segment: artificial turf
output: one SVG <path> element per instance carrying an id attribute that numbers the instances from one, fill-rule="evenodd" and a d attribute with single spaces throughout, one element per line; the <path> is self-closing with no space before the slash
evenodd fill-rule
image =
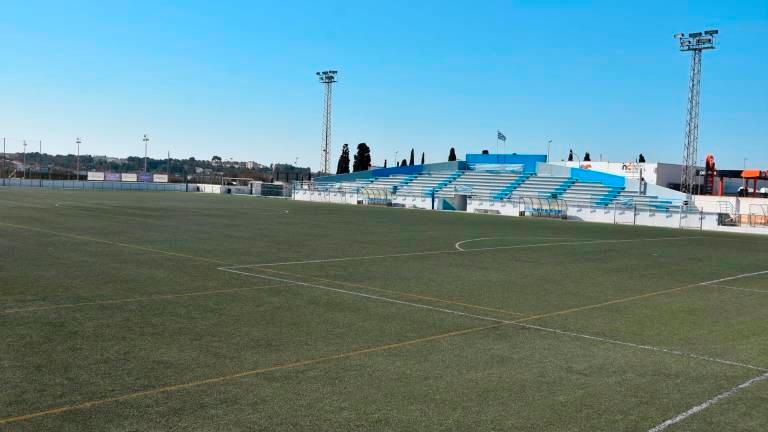
<path id="1" fill-rule="evenodd" d="M 727 278 L 768 270 L 767 237 L 534 219 L 299 202 L 277 199 L 178 193 L 75 191 L 0 188 L 0 431 L 275 430 L 473 430 L 612 431 L 649 429 L 768 370 L 768 273 L 731 279 Z M 768 429 L 768 380 L 753 385 L 673 425 L 668 430 L 740 431 Z"/>

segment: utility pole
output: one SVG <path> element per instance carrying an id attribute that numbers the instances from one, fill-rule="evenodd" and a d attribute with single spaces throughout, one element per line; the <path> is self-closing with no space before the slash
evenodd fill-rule
<path id="1" fill-rule="evenodd" d="M 77 148 L 76 167 L 76 177 L 79 182 L 80 162 L 80 148 L 81 140 L 78 136 L 76 139 Z"/>
<path id="2" fill-rule="evenodd" d="M 144 134 L 143 139 L 142 139 L 144 143 L 145 147 L 144 168 L 144 173 L 148 172 L 147 171 L 147 152 L 149 139 L 147 135 L 148 134 Z"/>
<path id="3" fill-rule="evenodd" d="M 552 140 L 550 139 L 547 144 L 547 163 L 550 163 L 550 151 Z"/>
<path id="4" fill-rule="evenodd" d="M 23 140 L 23 170 L 24 168 L 23 175 L 23 179 L 26 179 L 26 173 L 27 169 L 26 162 L 26 150 L 27 144 L 26 140 Z"/>
<path id="5" fill-rule="evenodd" d="M 679 42 L 681 51 L 688 51 L 692 52 L 690 71 L 690 77 L 688 91 L 688 98 L 687 115 L 680 190 L 687 194 L 688 201 L 690 201 L 696 185 L 696 169 L 699 126 L 701 68 L 702 52 L 715 48 L 715 36 L 720 32 L 716 30 L 708 30 L 704 32 L 697 32 L 685 34 L 679 33 L 674 36 Z"/>
<path id="6" fill-rule="evenodd" d="M 332 70 L 315 73 L 319 78 L 320 83 L 325 85 L 325 89 L 323 123 L 323 140 L 321 150 L 321 171 L 326 174 L 330 174 L 331 132 L 332 95 L 332 85 L 337 81 L 336 76 L 338 71 Z"/>
<path id="7" fill-rule="evenodd" d="M 6 138 L 3 138 L 3 151 L 2 170 L 3 170 L 1 175 L 0 173 L 0 178 L 5 178 L 6 170 Z M 4 185 L 4 180 L 3 183 Z"/>
<path id="8" fill-rule="evenodd" d="M 170 153 L 168 150 L 167 156 L 168 160 L 167 165 L 167 176 L 169 181 L 170 181 L 171 171 L 171 164 Z"/>

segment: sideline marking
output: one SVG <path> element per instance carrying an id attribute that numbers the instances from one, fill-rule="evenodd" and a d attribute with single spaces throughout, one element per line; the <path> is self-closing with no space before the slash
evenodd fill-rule
<path id="1" fill-rule="evenodd" d="M 428 255 L 463 253 L 477 251 L 531 248 L 538 247 L 556 246 L 613 243 L 677 240 L 698 239 L 708 238 L 703 236 L 686 236 L 682 237 L 669 237 L 634 239 L 600 240 L 594 240 L 578 242 L 562 242 L 504 246 L 467 249 L 458 249 L 404 253 L 382 255 L 347 257 L 286 262 L 228 266 L 228 269 L 260 267 L 319 263 L 386 258 Z"/>
<path id="2" fill-rule="evenodd" d="M 734 290 L 746 291 L 753 292 L 764 293 L 768 293 L 768 290 L 753 289 L 749 288 L 744 288 L 729 286 L 717 284 L 708 284 L 708 286 L 712 286 L 716 287 L 729 289 Z"/>
<path id="3" fill-rule="evenodd" d="M 768 380 L 768 373 L 761 375 L 753 378 L 694 407 L 670 419 L 665 421 L 650 429 L 648 432 L 660 432 L 675 424 L 680 422 L 729 397 L 733 395 L 739 391 L 762 381 Z"/>
<path id="4" fill-rule="evenodd" d="M 225 268 L 219 268 L 219 270 L 271 280 L 286 282 L 331 291 L 377 300 L 389 302 L 442 312 L 489 321 L 548 332 L 612 344 L 625 346 L 664 353 L 734 366 L 738 366 L 761 371 L 768 371 L 768 368 L 760 367 L 728 360 L 688 353 L 649 345 L 645 345 L 605 338 L 523 323 L 527 318 L 513 321 L 473 314 L 416 303 L 404 301 L 336 288 L 328 287 L 322 285 L 251 273 Z"/>
<path id="5" fill-rule="evenodd" d="M 460 245 L 471 242 L 488 240 L 507 239 L 528 240 L 528 239 L 551 240 L 578 240 L 580 239 L 569 237 L 518 237 L 507 236 L 503 237 L 488 237 L 480 238 L 465 240 L 458 242 L 453 246 L 460 251 L 467 251 L 460 246 Z"/>
<path id="6" fill-rule="evenodd" d="M 65 308 L 71 308 L 85 306 L 145 301 L 176 298 L 235 292 L 255 290 L 279 287 L 287 287 L 291 284 L 275 284 L 263 286 L 240 288 L 184 293 L 131 298 L 78 303 L 40 306 L 14 309 L 0 310 L 0 315 L 7 314 L 31 311 L 35 311 Z"/>
<path id="7" fill-rule="evenodd" d="M 8 424 L 40 417 L 62 413 L 70 411 L 86 409 L 94 406 L 146 396 L 175 391 L 208 384 L 214 384 L 235 379 L 252 376 L 284 369 L 298 368 L 314 364 L 399 348 L 426 342 L 448 338 L 499 327 L 505 324 L 494 324 L 487 326 L 475 327 L 467 329 L 385 345 L 342 353 L 324 357 L 304 360 L 286 364 L 268 367 L 197 381 L 136 392 L 114 397 L 101 399 L 37 412 L 33 413 L 0 419 L 0 425 Z"/>

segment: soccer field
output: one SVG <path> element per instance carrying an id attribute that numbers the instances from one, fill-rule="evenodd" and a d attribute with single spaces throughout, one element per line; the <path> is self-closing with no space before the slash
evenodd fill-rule
<path id="1" fill-rule="evenodd" d="M 0 189 L 0 431 L 158 431 L 321 430 L 716 431 L 768 431 L 768 238 L 684 230 L 315 203 L 203 194 Z"/>

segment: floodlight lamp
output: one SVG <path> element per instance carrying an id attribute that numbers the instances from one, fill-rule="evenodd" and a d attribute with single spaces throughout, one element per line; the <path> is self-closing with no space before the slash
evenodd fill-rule
<path id="1" fill-rule="evenodd" d="M 687 35 L 691 38 L 694 38 L 702 36 L 702 33 L 700 32 L 696 32 L 692 33 L 690 33 Z"/>

